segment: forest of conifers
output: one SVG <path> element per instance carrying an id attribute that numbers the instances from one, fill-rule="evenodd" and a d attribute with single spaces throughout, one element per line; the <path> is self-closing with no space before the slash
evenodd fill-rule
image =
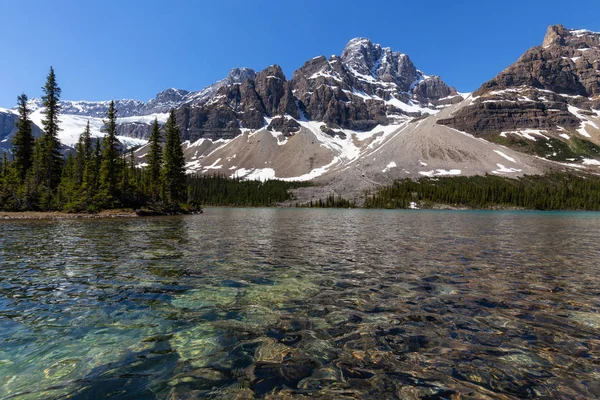
<path id="1" fill-rule="evenodd" d="M 133 152 L 122 154 L 117 136 L 117 112 L 113 101 L 109 105 L 105 122 L 105 134 L 102 140 L 92 138 L 89 125 L 82 133 L 74 151 L 67 151 L 66 158 L 58 136 L 60 129 L 60 100 L 61 90 L 57 84 L 54 70 L 50 68 L 43 91 L 42 99 L 44 108 L 43 135 L 34 139 L 28 108 L 28 98 L 24 93 L 18 97 L 18 121 L 11 154 L 4 153 L 0 170 L 0 210 L 21 211 L 25 210 L 42 211 L 57 210 L 70 212 L 81 211 L 93 212 L 106 208 L 151 206 L 162 209 L 179 209 L 189 204 L 184 157 L 178 128 L 173 109 L 164 128 L 166 136 L 163 146 L 158 121 L 154 122 L 147 159 L 149 167 L 140 169 L 135 166 Z"/>
<path id="2" fill-rule="evenodd" d="M 366 208 L 409 208 L 412 204 L 424 208 L 430 208 L 441 204 L 476 209 L 503 208 L 517 208 L 537 210 L 600 210 L 600 177 L 591 175 L 578 175 L 562 173 L 555 173 L 542 176 L 527 176 L 516 179 L 494 176 L 423 178 L 417 181 L 408 179 L 400 180 L 389 186 L 380 189 L 376 194 L 367 196 L 365 204 Z"/>

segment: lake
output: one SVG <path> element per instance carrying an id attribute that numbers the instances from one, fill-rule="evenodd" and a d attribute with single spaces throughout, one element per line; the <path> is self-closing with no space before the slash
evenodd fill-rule
<path id="1" fill-rule="evenodd" d="M 203 215 L 159 218 L 34 221 L 0 221 L 0 399 L 113 398 L 166 399 L 205 398 L 239 399 L 266 398 L 390 399 L 395 398 L 596 398 L 600 392 L 600 213 L 403 211 L 318 209 L 242 209 L 208 208 Z"/>

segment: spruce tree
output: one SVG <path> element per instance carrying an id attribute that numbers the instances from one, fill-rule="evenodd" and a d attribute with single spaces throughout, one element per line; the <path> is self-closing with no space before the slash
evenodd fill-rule
<path id="1" fill-rule="evenodd" d="M 90 190 L 91 186 L 89 185 L 90 179 L 92 158 L 92 154 L 90 125 L 88 120 L 86 127 L 80 136 L 78 142 L 75 147 L 76 151 L 74 173 L 74 179 L 77 189 L 77 197 L 79 202 L 79 206 L 86 208 L 89 204 L 91 196 Z"/>
<path id="2" fill-rule="evenodd" d="M 148 165 L 147 169 L 148 173 L 149 185 L 152 196 L 155 197 L 160 184 L 160 176 L 163 160 L 162 149 L 160 143 L 160 131 L 157 119 L 155 119 L 152 128 L 149 144 L 149 151 L 147 157 L 147 161 Z"/>
<path id="3" fill-rule="evenodd" d="M 116 118 L 117 111 L 115 108 L 114 101 L 111 101 L 107 114 L 107 120 L 104 122 L 106 126 L 106 134 L 103 140 L 102 149 L 102 158 L 100 170 L 100 187 L 102 191 L 102 195 L 105 196 L 105 201 L 110 202 L 115 201 L 118 196 L 118 186 L 121 181 L 121 162 L 118 145 L 118 141 L 116 137 Z"/>
<path id="4" fill-rule="evenodd" d="M 93 195 L 93 191 L 95 186 L 94 182 L 96 178 L 97 172 L 95 169 L 95 162 L 91 139 L 91 135 L 89 121 L 88 122 L 86 128 L 80 137 L 79 144 L 80 149 L 82 152 L 83 173 L 81 181 L 82 201 L 86 206 L 89 206 Z"/>
<path id="5" fill-rule="evenodd" d="M 2 164 L 2 168 L 0 168 L 1 175 L 3 178 L 7 176 L 9 165 L 7 153 L 5 150 L 3 153 Z"/>
<path id="6" fill-rule="evenodd" d="M 34 141 L 31 122 L 29 118 L 30 111 L 27 105 L 28 97 L 23 93 L 18 98 L 18 108 L 19 118 L 16 124 L 17 130 L 13 143 L 14 166 L 18 170 L 21 181 L 23 181 L 32 164 Z"/>
<path id="7" fill-rule="evenodd" d="M 52 190 L 58 186 L 61 177 L 62 157 L 60 151 L 60 143 L 58 137 L 59 129 L 59 118 L 60 106 L 59 101 L 61 93 L 61 89 L 57 86 L 56 77 L 53 69 L 51 66 L 45 85 L 42 89 L 44 93 L 42 97 L 45 117 L 42 121 L 44 129 L 44 134 L 42 144 L 41 164 L 42 170 L 42 180 L 47 192 L 44 197 L 44 208 L 50 208 L 52 199 Z"/>
<path id="8" fill-rule="evenodd" d="M 170 205 L 176 205 L 187 200 L 186 185 L 185 160 L 181 143 L 179 128 L 176 123 L 175 110 L 171 108 L 169 118 L 166 124 L 166 142 L 164 152 L 164 166 L 162 171 L 163 189 L 166 202 Z"/>
<path id="9" fill-rule="evenodd" d="M 42 89 L 44 93 L 42 97 L 45 117 L 42 123 L 44 128 L 45 148 L 48 165 L 48 176 L 50 179 L 50 183 L 54 186 L 58 185 L 58 176 L 60 176 L 60 167 L 62 164 L 62 157 L 60 154 L 60 143 L 58 139 L 58 134 L 60 130 L 58 117 L 61 108 L 59 102 L 61 91 L 57 84 L 55 73 L 51 66 L 45 86 Z"/>
<path id="10" fill-rule="evenodd" d="M 82 201 L 85 207 L 89 211 L 95 211 L 103 204 L 97 196 L 99 187 L 99 177 L 102 159 L 101 143 L 100 139 L 95 139 L 95 145 L 92 144 L 90 138 L 90 157 L 85 167 L 82 188 Z"/>
<path id="11" fill-rule="evenodd" d="M 92 163 L 93 167 L 92 174 L 93 172 L 93 183 L 95 188 L 99 188 L 100 178 L 99 176 L 100 174 L 102 159 L 102 144 L 100 139 L 96 139 L 96 143 L 94 151 L 94 162 Z"/>
<path id="12" fill-rule="evenodd" d="M 89 121 L 88 121 L 85 129 L 80 138 L 80 143 L 82 144 L 84 151 L 84 158 L 86 162 L 90 160 L 92 157 L 92 152 L 93 152 L 91 140 L 91 133 Z"/>

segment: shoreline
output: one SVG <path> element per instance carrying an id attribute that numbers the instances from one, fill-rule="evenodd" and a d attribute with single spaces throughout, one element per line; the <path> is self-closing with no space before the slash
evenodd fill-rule
<path id="1" fill-rule="evenodd" d="M 113 210 L 104 210 L 97 213 L 71 213 L 55 211 L 0 211 L 0 220 L 61 220 L 84 219 L 109 218 L 138 218 L 138 216 L 133 209 L 115 209 Z"/>
<path id="2" fill-rule="evenodd" d="M 106 210 L 96 213 L 71 213 L 55 211 L 0 211 L 0 221 L 21 220 L 64 220 L 87 219 L 116 219 L 139 218 L 148 218 L 144 216 L 137 215 L 135 211 L 130 209 L 116 209 L 114 210 Z M 425 207 L 413 209 L 408 208 L 404 209 L 400 208 L 369 208 L 357 207 L 352 209 L 361 210 L 391 210 L 414 211 L 496 211 L 500 212 L 505 211 L 528 211 L 533 212 L 537 211 L 546 212 L 600 212 L 596 210 L 573 210 L 569 209 L 553 210 L 541 210 L 512 207 L 474 208 L 450 206 L 442 206 L 438 205 L 433 207 Z M 206 208 L 262 208 L 285 209 L 346 209 L 333 207 L 329 208 L 320 207 L 289 207 L 283 206 L 261 207 L 235 206 L 206 206 Z"/>

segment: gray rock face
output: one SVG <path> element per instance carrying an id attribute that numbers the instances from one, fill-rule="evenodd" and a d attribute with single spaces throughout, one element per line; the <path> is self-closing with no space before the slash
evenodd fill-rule
<path id="1" fill-rule="evenodd" d="M 297 119 L 303 117 L 308 119 L 326 122 L 331 128 L 345 128 L 357 130 L 368 130 L 379 124 L 385 125 L 391 122 L 391 118 L 420 116 L 421 112 L 405 111 L 399 103 L 388 102 L 392 100 L 428 107 L 433 113 L 438 105 L 453 104 L 452 95 L 458 100 L 462 100 L 453 88 L 448 87 L 439 77 L 426 75 L 418 71 L 407 55 L 391 51 L 366 39 L 359 38 L 350 41 L 340 57 L 333 56 L 329 59 L 321 56 L 308 61 L 294 73 L 289 82 L 278 65 L 271 66 L 256 74 L 250 70 L 231 71 L 228 85 L 223 81 L 208 88 L 201 94 L 189 94 L 186 99 L 196 99 L 192 103 L 185 99 L 183 106 L 177 111 L 185 140 L 195 141 L 200 138 L 231 138 L 241 133 L 241 128 L 258 129 L 264 127 L 268 118 L 272 119 L 268 128 L 289 135 L 298 129 L 286 116 Z"/>
<path id="2" fill-rule="evenodd" d="M 340 58 L 341 62 L 345 67 L 351 77 L 351 84 L 368 94 L 375 95 L 387 100 L 392 96 L 400 99 L 404 95 L 409 94 L 407 100 L 411 98 L 426 105 L 431 100 L 437 100 L 456 93 L 456 91 L 450 88 L 437 76 L 427 76 L 417 69 L 408 55 L 398 52 L 394 52 L 389 48 L 384 48 L 364 38 L 358 38 L 350 41 L 346 46 Z M 414 96 L 416 85 L 420 85 L 419 98 Z M 432 88 L 423 90 L 428 87 Z"/>
<path id="3" fill-rule="evenodd" d="M 583 30 L 567 30 L 562 25 L 550 26 L 542 45 L 529 50 L 516 62 L 496 77 L 482 86 L 474 95 L 481 95 L 489 91 L 518 86 L 528 86 L 540 89 L 549 90 L 556 93 L 588 97 L 600 94 L 600 33 L 595 33 Z"/>
<path id="4" fill-rule="evenodd" d="M 123 136 L 130 137 L 140 139 L 149 139 L 152 129 L 152 125 L 147 123 L 135 122 L 130 123 L 122 123 L 117 125 L 117 136 Z"/>
<path id="5" fill-rule="evenodd" d="M 16 127 L 15 125 L 18 119 L 17 115 L 11 113 L 5 112 L 0 111 L 0 152 L 4 151 L 8 151 L 12 145 L 12 139 L 16 131 Z"/>
<path id="6" fill-rule="evenodd" d="M 261 102 L 267 116 L 274 116 L 278 114 L 281 101 L 286 93 L 286 78 L 278 64 L 267 68 L 256 75 L 254 82 L 255 93 L 257 94 L 257 100 Z"/>
<path id="7" fill-rule="evenodd" d="M 115 100 L 115 106 L 118 112 L 118 117 L 131 117 L 148 115 L 166 113 L 172 108 L 176 109 L 180 107 L 184 104 L 200 104 L 207 101 L 215 95 L 220 88 L 238 83 L 242 83 L 249 79 L 254 79 L 255 73 L 252 69 L 244 68 L 236 68 L 231 70 L 224 79 L 213 84 L 200 91 L 194 92 L 172 88 L 162 91 L 154 98 L 145 103 L 141 101 L 129 99 Z M 64 114 L 98 118 L 105 118 L 110 101 L 60 101 L 61 113 Z M 30 109 L 34 111 L 42 107 L 42 103 L 40 99 L 31 99 L 29 102 Z M 123 129 L 124 134 L 127 131 Z"/>
<path id="8" fill-rule="evenodd" d="M 387 83 L 394 83 L 402 91 L 409 91 L 413 83 L 418 79 L 419 73 L 409 57 L 405 54 L 396 52 L 392 52 L 390 48 L 383 48 L 377 44 L 373 44 L 370 40 L 363 38 L 357 38 L 351 40 L 346 46 L 341 56 L 341 61 L 352 74 L 358 79 L 366 82 L 381 81 Z"/>
<path id="9" fill-rule="evenodd" d="M 434 104 L 438 100 L 452 96 L 457 96 L 457 93 L 455 89 L 450 87 L 437 76 L 433 76 L 423 80 L 415 84 L 412 90 L 414 98 L 420 103 L 425 103 L 433 100 Z"/>
<path id="10" fill-rule="evenodd" d="M 474 94 L 476 100 L 470 105 L 464 108 L 453 117 L 439 122 L 478 135 L 492 135 L 516 129 L 543 129 L 547 130 L 574 129 L 581 125 L 581 120 L 569 111 L 569 105 L 586 110 L 597 109 L 600 103 L 597 96 L 600 95 L 600 34 L 582 30 L 568 30 L 561 25 L 549 27 L 542 46 L 538 46 L 529 50 L 514 63 L 496 77 L 483 85 Z"/>
<path id="11" fill-rule="evenodd" d="M 271 122 L 267 128 L 268 130 L 273 131 L 280 132 L 284 134 L 284 136 L 290 136 L 299 131 L 300 129 L 300 124 L 296 120 L 291 118 L 287 118 L 284 116 L 277 116 L 271 120 Z"/>
<path id="12" fill-rule="evenodd" d="M 106 113 L 108 109 L 110 101 L 88 102 L 90 101 L 60 101 L 61 111 L 62 114 L 74 115 L 87 117 L 102 118 L 106 117 Z M 136 100 L 126 100 L 115 100 L 115 106 L 118 111 L 119 117 L 129 117 L 139 115 L 146 115 L 141 112 L 145 105 L 143 102 Z M 30 109 L 34 111 L 42 107 L 41 99 L 32 99 L 29 103 Z"/>
<path id="13" fill-rule="evenodd" d="M 0 109 L 0 153 L 5 152 L 10 152 L 14 136 L 17 130 L 16 125 L 19 116 L 13 113 L 2 111 Z M 35 137 L 39 137 L 42 133 L 41 129 L 32 123 L 33 133 Z"/>
<path id="14" fill-rule="evenodd" d="M 335 128 L 344 128 L 360 130 L 370 129 L 379 124 L 387 125 L 393 116 L 419 116 L 420 112 L 406 111 L 398 107 L 396 100 L 409 104 L 429 108 L 435 113 L 436 105 L 451 104 L 451 101 L 439 100 L 455 95 L 458 101 L 462 100 L 453 88 L 448 87 L 439 77 L 426 75 L 418 71 L 407 55 L 392 51 L 363 38 L 350 40 L 340 57 L 332 56 L 329 60 L 324 57 L 315 57 L 294 73 L 292 81 L 293 91 L 306 118 L 323 121 Z"/>
<path id="15" fill-rule="evenodd" d="M 255 75 L 253 80 L 247 79 L 243 83 L 221 86 L 213 97 L 204 103 L 194 104 L 184 104 L 177 112 L 178 122 L 182 128 L 184 140 L 196 141 L 201 138 L 218 139 L 230 139 L 240 134 L 242 129 L 259 129 L 266 126 L 266 117 L 273 117 L 287 114 L 297 118 L 299 113 L 288 82 L 280 67 L 276 65 L 267 68 Z"/>
<path id="16" fill-rule="evenodd" d="M 148 115 L 156 113 L 166 113 L 172 108 L 178 108 L 183 102 L 185 98 L 189 95 L 188 91 L 170 88 L 160 93 L 153 99 L 144 104 L 139 111 L 140 115 Z"/>
<path id="17" fill-rule="evenodd" d="M 233 68 L 224 79 L 212 84 L 200 91 L 189 93 L 183 100 L 183 104 L 202 104 L 211 99 L 218 91 L 222 87 L 243 83 L 247 80 L 253 80 L 255 76 L 255 70 L 248 68 Z"/>

